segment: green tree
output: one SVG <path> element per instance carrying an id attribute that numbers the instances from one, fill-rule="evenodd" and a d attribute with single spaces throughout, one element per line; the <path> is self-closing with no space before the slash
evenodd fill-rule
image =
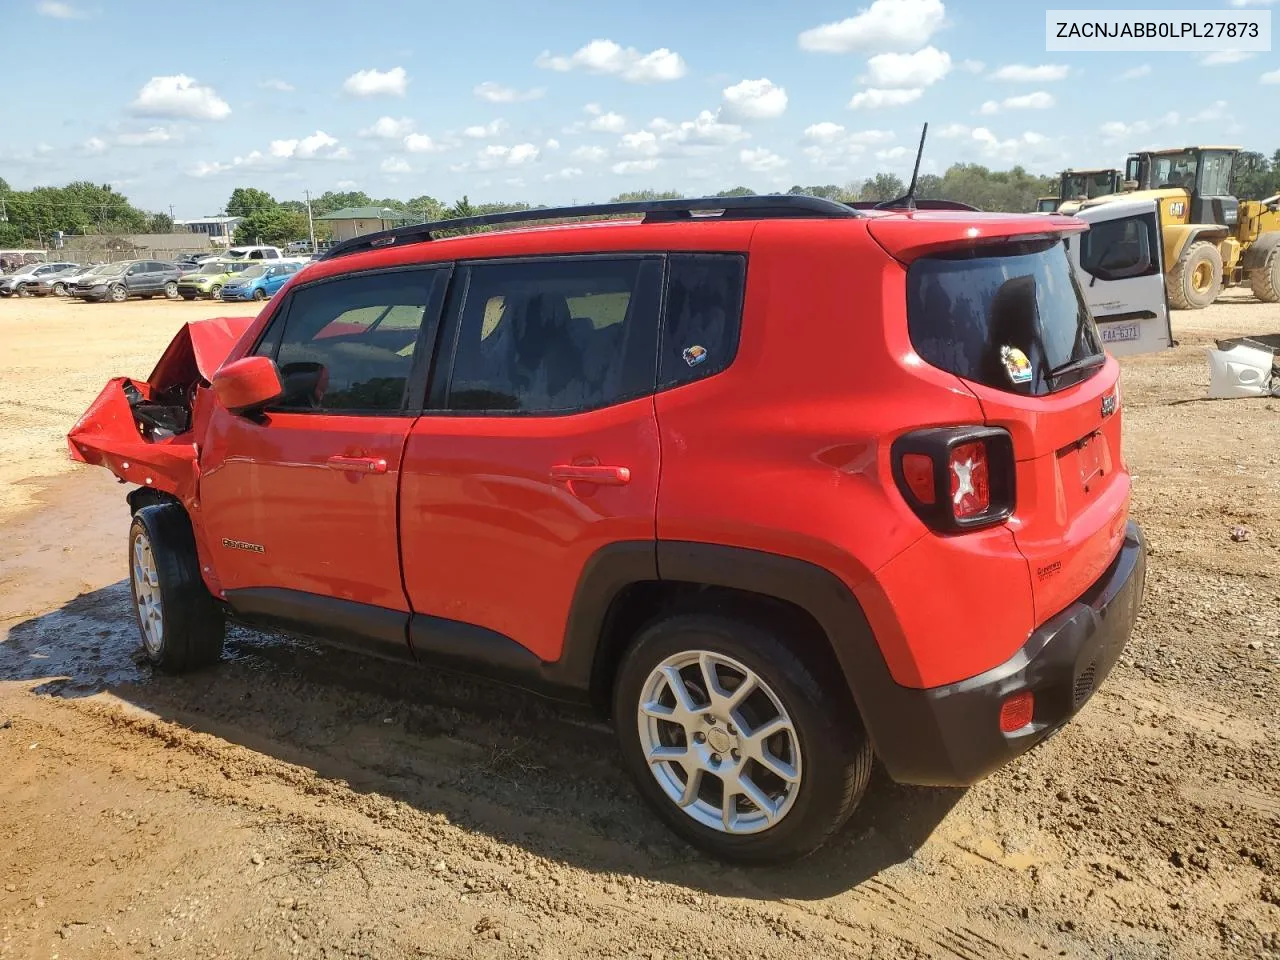
<path id="1" fill-rule="evenodd" d="M 1273 171 L 1271 162 L 1261 153 L 1249 151 L 1241 151 L 1234 159 L 1230 188 L 1233 195 L 1242 199 L 1263 199 L 1276 193 L 1277 171 Z"/>
<path id="2" fill-rule="evenodd" d="M 684 195 L 675 191 L 658 191 L 650 189 L 624 192 L 613 197 L 610 202 L 632 202 L 651 201 L 671 199 L 684 199 Z"/>
<path id="3" fill-rule="evenodd" d="M 753 196 L 758 195 L 756 191 L 750 188 L 743 186 L 738 186 L 733 188 L 716 192 L 713 196 L 718 197 L 738 197 Z"/>
<path id="4" fill-rule="evenodd" d="M 306 205 L 303 201 L 295 200 L 280 201 L 278 205 L 281 209 L 300 214 L 305 215 L 307 211 Z"/>
<path id="5" fill-rule="evenodd" d="M 233 190 L 226 206 L 226 216 L 248 216 L 259 211 L 276 207 L 277 203 L 269 193 L 260 189 L 251 187 L 238 187 Z"/>
<path id="6" fill-rule="evenodd" d="M 233 241 L 238 244 L 257 244 L 282 245 L 291 241 L 305 239 L 308 235 L 308 227 L 305 214 L 283 209 L 277 206 L 269 209 L 261 209 L 247 215 L 237 228 Z"/>
<path id="7" fill-rule="evenodd" d="M 457 219 L 471 217 L 477 215 L 477 209 L 471 204 L 467 195 L 464 195 L 450 207 L 447 212 L 448 219 Z"/>
<path id="8" fill-rule="evenodd" d="M 874 177 L 866 179 L 859 190 L 858 199 L 865 201 L 874 201 L 878 202 L 895 199 L 902 196 L 906 191 L 906 186 L 898 176 L 888 173 L 877 173 Z"/>
<path id="9" fill-rule="evenodd" d="M 361 191 L 353 191 L 341 192 L 327 191 L 319 197 L 312 200 L 312 210 L 314 216 L 330 213 L 342 208 L 354 206 L 371 206 L 375 203 L 368 195 Z"/>
<path id="10" fill-rule="evenodd" d="M 168 213 L 156 213 L 149 216 L 146 228 L 146 232 L 156 234 L 172 233 L 174 226 L 174 220 Z"/>

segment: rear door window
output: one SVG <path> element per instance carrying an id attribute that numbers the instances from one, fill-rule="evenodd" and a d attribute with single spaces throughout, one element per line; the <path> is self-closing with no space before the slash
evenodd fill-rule
<path id="1" fill-rule="evenodd" d="M 924 361 L 960 377 L 993 388 L 1033 395 L 1047 394 L 1087 379 L 1104 360 L 1101 341 L 1060 239 L 999 245 L 922 258 L 909 265 L 907 283 L 908 328 L 913 346 Z"/>
<path id="2" fill-rule="evenodd" d="M 679 386 L 711 376 L 727 368 L 734 358 L 738 347 L 746 271 L 746 258 L 739 254 L 674 254 L 670 256 L 660 355 L 659 388 Z"/>
<path id="3" fill-rule="evenodd" d="M 1080 263 L 1083 270 L 1100 280 L 1107 281 L 1152 275 L 1159 271 L 1155 254 L 1157 237 L 1154 212 L 1123 218 L 1095 222 L 1080 238 Z"/>
<path id="4" fill-rule="evenodd" d="M 462 293 L 453 324 L 457 339 L 445 406 L 452 411 L 512 414 L 565 414 L 600 408 L 652 392 L 654 382 L 662 263 L 659 257 L 579 257 L 468 264 L 460 268 Z"/>

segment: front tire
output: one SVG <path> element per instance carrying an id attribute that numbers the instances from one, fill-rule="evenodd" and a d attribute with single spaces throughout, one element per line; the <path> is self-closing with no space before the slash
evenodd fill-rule
<path id="1" fill-rule="evenodd" d="M 66 285 L 60 282 L 54 284 L 52 290 L 53 294 L 60 297 L 67 295 Z"/>
<path id="2" fill-rule="evenodd" d="M 1214 242 L 1202 241 L 1191 242 L 1169 272 L 1167 286 L 1170 304 L 1175 309 L 1203 309 L 1213 303 L 1221 292 L 1223 281 L 1223 265 L 1221 256 Z"/>
<path id="3" fill-rule="evenodd" d="M 33 295 L 28 285 L 24 284 L 18 286 L 16 290 L 17 295 L 22 298 L 28 298 Z"/>
<path id="4" fill-rule="evenodd" d="M 225 631 L 225 615 L 202 581 L 190 519 L 181 505 L 170 502 L 146 506 L 135 514 L 129 533 L 130 583 L 135 615 L 147 659 L 159 670 L 177 674 L 211 665 L 220 659 Z"/>
<path id="5" fill-rule="evenodd" d="M 624 762 L 648 804 L 679 836 L 719 859 L 747 864 L 777 863 L 805 856 L 823 844 L 847 819 L 865 791 L 872 764 L 872 749 L 850 699 L 824 671 L 799 658 L 777 628 L 717 615 L 685 614 L 664 617 L 641 632 L 623 658 L 614 691 L 613 714 Z"/>
<path id="6" fill-rule="evenodd" d="M 108 296 L 111 301 L 115 303 L 125 302 L 128 297 L 127 289 L 123 286 L 118 284 L 110 288 Z"/>
<path id="7" fill-rule="evenodd" d="M 1251 290 L 1258 300 L 1271 303 L 1280 302 L 1280 241 L 1273 242 L 1262 266 L 1254 269 L 1250 272 L 1249 279 Z"/>
<path id="8" fill-rule="evenodd" d="M 176 281 L 169 281 L 164 286 L 164 293 L 167 298 L 171 300 L 178 298 L 178 287 Z"/>
<path id="9" fill-rule="evenodd" d="M 265 301 L 267 297 L 265 290 L 262 288 L 255 288 L 251 297 L 256 301 Z"/>

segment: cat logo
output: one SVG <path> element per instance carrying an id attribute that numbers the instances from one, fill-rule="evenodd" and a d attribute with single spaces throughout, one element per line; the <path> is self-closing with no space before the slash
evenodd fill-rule
<path id="1" fill-rule="evenodd" d="M 222 538 L 222 544 L 224 547 L 262 554 L 265 553 L 263 546 L 253 543 L 226 538 Z"/>
<path id="2" fill-rule="evenodd" d="M 1180 217 L 1185 214 L 1186 206 L 1185 201 L 1173 201 L 1170 205 L 1170 216 L 1175 217 Z"/>

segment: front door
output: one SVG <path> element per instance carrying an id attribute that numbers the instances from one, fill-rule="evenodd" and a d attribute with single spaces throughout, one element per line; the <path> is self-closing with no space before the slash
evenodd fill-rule
<path id="1" fill-rule="evenodd" d="M 1118 200 L 1080 210 L 1076 216 L 1090 223 L 1090 230 L 1070 242 L 1070 255 L 1107 352 L 1120 356 L 1154 352 L 1173 346 L 1162 258 L 1163 246 L 1155 199 Z"/>
<path id="2" fill-rule="evenodd" d="M 660 256 L 617 256 L 559 257 L 459 264 L 448 308 L 441 357 L 453 357 L 452 367 L 434 376 L 426 411 L 411 430 L 404 458 L 401 511 L 405 584 L 413 610 L 412 641 L 417 654 L 558 660 L 577 585 L 592 556 L 604 546 L 624 542 L 653 556 L 660 447 L 653 402 L 662 264 Z"/>
<path id="3" fill-rule="evenodd" d="M 219 408 L 213 413 L 201 459 L 200 497 L 220 582 L 229 603 L 240 612 L 303 629 L 314 623 L 382 652 L 407 655 L 405 639 L 408 605 L 401 582 L 396 512 L 404 446 L 415 415 L 406 399 L 431 341 L 448 270 L 414 269 L 350 275 L 296 287 L 280 305 L 254 353 L 276 360 L 286 393 L 258 419 L 235 416 Z"/>

